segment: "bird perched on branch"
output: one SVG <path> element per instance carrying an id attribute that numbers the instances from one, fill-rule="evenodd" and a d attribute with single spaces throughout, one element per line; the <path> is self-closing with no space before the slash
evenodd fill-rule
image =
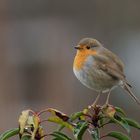
<path id="1" fill-rule="evenodd" d="M 124 74 L 124 65 L 120 58 L 112 52 L 109 50 L 103 47 L 103 46 L 98 40 L 91 38 L 84 38 L 79 42 L 77 46 L 75 46 L 75 49 L 77 49 L 77 52 L 74 60 L 73 69 L 75 75 L 80 82 L 87 87 L 96 91 L 99 93 L 93 105 L 95 105 L 97 102 L 101 94 L 102 93 L 107 92 L 108 94 L 107 99 L 105 105 L 108 105 L 109 101 L 109 97 L 112 90 L 113 89 L 118 86 L 122 87 L 128 93 L 140 106 L 140 102 L 131 90 L 131 86 L 126 79 L 125 75 Z"/>

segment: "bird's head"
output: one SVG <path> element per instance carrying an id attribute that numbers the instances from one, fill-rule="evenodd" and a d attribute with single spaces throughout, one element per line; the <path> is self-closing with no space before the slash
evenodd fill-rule
<path id="1" fill-rule="evenodd" d="M 92 55 L 96 54 L 100 47 L 102 46 L 100 42 L 95 39 L 91 38 L 85 38 L 81 40 L 80 41 L 76 47 L 75 45 L 75 49 L 77 49 L 78 53 Z"/>

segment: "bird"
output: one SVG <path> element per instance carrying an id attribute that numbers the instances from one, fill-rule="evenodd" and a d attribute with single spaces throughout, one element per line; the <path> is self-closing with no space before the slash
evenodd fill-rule
<path id="1" fill-rule="evenodd" d="M 93 104 L 93 106 L 97 104 L 99 98 L 102 93 L 108 93 L 105 105 L 109 105 L 109 99 L 111 91 L 118 86 L 122 88 L 131 96 L 134 101 L 140 105 L 140 101 L 138 99 L 134 94 L 131 89 L 132 87 L 127 80 L 125 75 L 124 72 L 124 64 L 120 58 L 114 53 L 108 49 L 103 46 L 99 41 L 93 38 L 84 38 L 79 41 L 79 42 L 77 46 L 75 46 L 76 51 L 77 49 L 76 55 L 74 59 L 73 66 L 73 71 L 78 80 L 85 86 L 99 93 L 95 100 Z"/>

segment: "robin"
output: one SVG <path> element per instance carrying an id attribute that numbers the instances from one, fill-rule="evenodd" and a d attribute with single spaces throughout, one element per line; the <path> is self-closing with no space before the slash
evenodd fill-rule
<path id="1" fill-rule="evenodd" d="M 126 79 L 125 75 L 124 74 L 124 65 L 120 58 L 112 52 L 109 50 L 103 47 L 103 46 L 98 40 L 91 38 L 85 38 L 81 40 L 75 48 L 76 50 L 77 48 L 77 52 L 74 60 L 73 69 L 75 75 L 80 82 L 87 87 L 96 91 L 99 93 L 93 105 L 97 105 L 96 104 L 102 92 L 103 93 L 108 93 L 107 99 L 105 105 L 108 105 L 109 103 L 109 97 L 112 90 L 113 89 L 118 86 L 122 87 L 128 93 L 140 106 L 140 102 L 131 90 L 131 86 Z"/>

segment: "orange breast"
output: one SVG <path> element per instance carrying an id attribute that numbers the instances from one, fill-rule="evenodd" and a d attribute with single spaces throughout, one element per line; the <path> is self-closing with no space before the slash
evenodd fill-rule
<path id="1" fill-rule="evenodd" d="M 78 53 L 77 53 L 74 60 L 74 64 L 73 64 L 75 69 L 78 70 L 80 70 L 83 66 L 87 56 L 86 55 L 82 55 Z"/>
<path id="2" fill-rule="evenodd" d="M 77 51 L 77 53 L 74 60 L 74 64 L 73 65 L 76 70 L 78 70 L 82 69 L 83 66 L 86 60 L 89 55 L 95 55 L 96 53 L 96 51 L 82 51 L 84 52 L 80 51 Z"/>

